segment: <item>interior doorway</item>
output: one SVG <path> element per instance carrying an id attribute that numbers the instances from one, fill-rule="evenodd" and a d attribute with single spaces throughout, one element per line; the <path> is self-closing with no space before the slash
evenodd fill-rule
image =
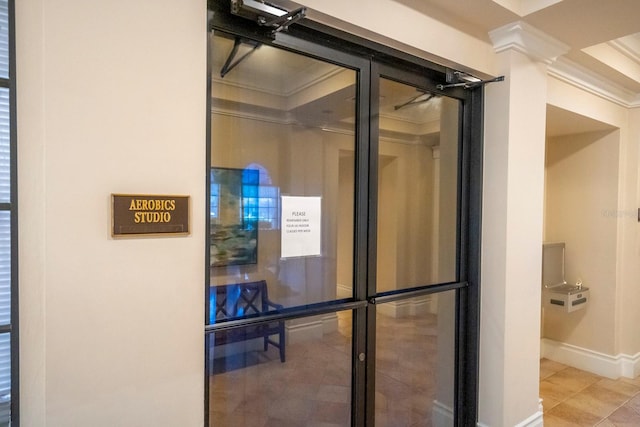
<path id="1" fill-rule="evenodd" d="M 386 52 L 373 61 L 363 45 L 316 43 L 317 34 L 292 29 L 286 34 L 258 30 L 255 23 L 233 16 L 222 5 L 213 15 L 209 59 L 211 87 L 208 156 L 209 211 L 206 284 L 206 412 L 208 425 L 306 425 L 323 422 L 335 425 L 429 425 L 447 426 L 475 424 L 477 415 L 478 286 L 479 187 L 469 186 L 473 176 L 478 183 L 480 170 L 473 167 L 481 150 L 478 134 L 481 91 L 439 88 L 447 70 L 422 61 L 412 63 Z"/>

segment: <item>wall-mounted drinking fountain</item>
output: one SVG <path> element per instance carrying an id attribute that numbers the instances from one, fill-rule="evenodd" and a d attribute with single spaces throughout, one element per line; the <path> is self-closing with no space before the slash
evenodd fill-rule
<path id="1" fill-rule="evenodd" d="M 555 307 L 561 309 L 566 312 L 572 312 L 581 309 L 585 307 L 590 297 L 589 292 L 589 288 L 583 286 L 580 279 L 574 284 L 568 284 L 565 279 L 565 242 L 559 243 L 547 243 L 543 244 L 543 258 L 542 273 L 543 299 L 545 306 Z"/>

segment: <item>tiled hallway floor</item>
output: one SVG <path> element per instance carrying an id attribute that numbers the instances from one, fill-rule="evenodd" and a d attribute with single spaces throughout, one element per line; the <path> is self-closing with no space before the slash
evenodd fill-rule
<path id="1" fill-rule="evenodd" d="M 338 331 L 327 334 L 320 339 L 288 345 L 286 363 L 281 363 L 276 349 L 270 347 L 268 352 L 257 350 L 218 360 L 225 363 L 219 366 L 215 363 L 210 367 L 215 374 L 210 377 L 210 426 L 280 427 L 349 426 L 351 403 L 351 318 L 349 312 L 340 314 Z M 381 317 L 376 320 L 383 331 L 378 336 L 377 355 L 380 369 L 376 391 L 376 426 L 412 426 L 453 425 L 432 420 L 437 378 L 429 374 L 437 372 L 436 317 L 429 315 L 420 318 L 386 319 Z M 611 380 L 543 358 L 540 362 L 540 396 L 543 400 L 545 427 L 585 426 L 612 427 L 640 427 L 640 378 Z"/>
<path id="2" fill-rule="evenodd" d="M 543 400 L 545 427 L 588 426 L 610 427 L 615 426 L 640 426 L 640 377 L 635 379 L 622 378 L 615 380 L 602 377 L 543 358 L 540 365 L 540 395 Z"/>

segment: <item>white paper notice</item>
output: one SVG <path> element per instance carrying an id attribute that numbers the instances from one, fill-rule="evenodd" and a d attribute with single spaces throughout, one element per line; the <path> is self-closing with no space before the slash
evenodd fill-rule
<path id="1" fill-rule="evenodd" d="M 281 258 L 293 257 L 314 256 L 321 256 L 321 197 L 304 197 L 282 196 L 281 200 L 282 216 L 281 227 Z"/>

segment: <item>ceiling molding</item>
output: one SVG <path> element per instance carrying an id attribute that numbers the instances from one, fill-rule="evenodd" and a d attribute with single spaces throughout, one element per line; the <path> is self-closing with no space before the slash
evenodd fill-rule
<path id="1" fill-rule="evenodd" d="M 627 43 L 625 43 L 621 38 L 616 40 L 610 40 L 607 44 L 630 59 L 636 63 L 640 63 L 640 53 Z"/>
<path id="2" fill-rule="evenodd" d="M 564 0 L 491 0 L 495 3 L 501 6 L 522 17 L 546 8 Z"/>
<path id="3" fill-rule="evenodd" d="M 536 61 L 551 64 L 560 56 L 565 54 L 570 50 L 569 46 L 552 37 L 530 25 L 522 21 L 517 21 L 488 32 L 496 53 L 509 50 L 514 50 L 524 54 Z"/>
<path id="4" fill-rule="evenodd" d="M 518 21 L 491 31 L 489 35 L 497 53 L 512 49 L 527 55 L 536 61 L 545 62 L 548 66 L 548 74 L 553 77 L 621 106 L 628 108 L 640 107 L 640 94 L 628 89 L 597 73 L 563 56 L 570 50 L 569 46 L 524 22 Z M 635 61 L 639 59 L 635 52 L 623 42 L 617 40 L 607 43 L 612 49 L 614 49 Z"/>
<path id="5" fill-rule="evenodd" d="M 212 83 L 238 88 L 245 89 L 270 95 L 282 97 L 288 97 L 302 92 L 320 83 L 328 80 L 346 71 L 350 72 L 351 70 L 340 68 L 335 68 L 333 67 L 327 71 L 312 77 L 313 79 L 302 82 L 296 85 L 291 85 L 292 89 L 284 91 L 279 89 L 274 85 L 268 85 L 257 83 L 252 85 L 245 82 L 247 81 L 238 82 L 228 78 L 225 79 L 214 74 L 212 77 Z M 305 74 L 307 77 L 309 74 Z"/>
<path id="6" fill-rule="evenodd" d="M 284 125 L 293 125 L 297 123 L 287 115 L 268 115 L 264 113 L 249 112 L 238 109 L 231 109 L 212 106 L 210 112 L 211 115 L 217 115 L 263 122 Z"/>
<path id="7" fill-rule="evenodd" d="M 629 108 L 640 107 L 640 95 L 623 87 L 584 67 L 566 58 L 560 58 L 548 67 L 548 73 L 549 75 L 595 95 L 624 107 Z"/>

